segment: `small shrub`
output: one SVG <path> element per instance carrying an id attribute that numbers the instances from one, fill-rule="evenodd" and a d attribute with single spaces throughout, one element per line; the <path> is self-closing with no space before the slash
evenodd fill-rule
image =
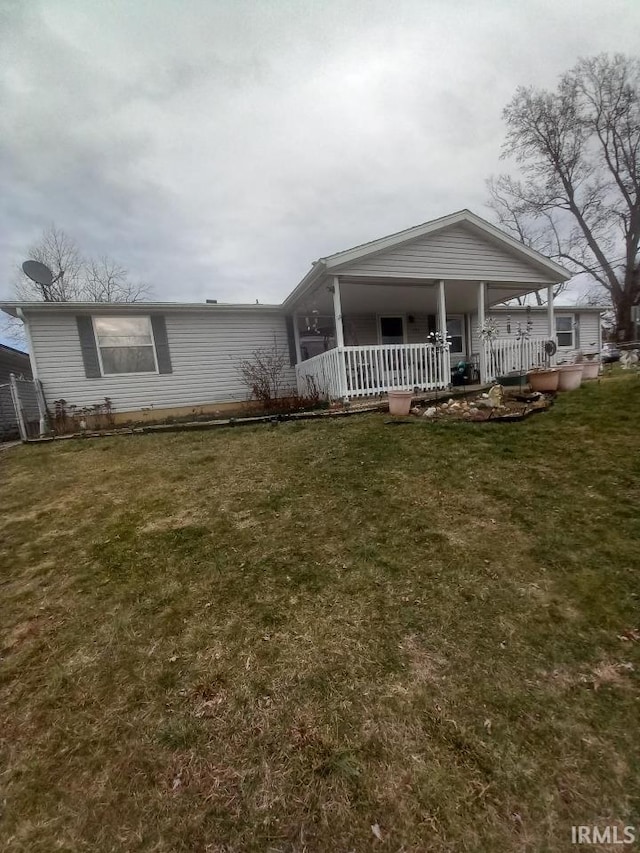
<path id="1" fill-rule="evenodd" d="M 238 369 L 239 375 L 249 391 L 251 396 L 262 404 L 265 409 L 271 408 L 276 400 L 280 397 L 285 389 L 284 374 L 289 355 L 274 342 L 273 347 L 256 349 L 249 359 L 242 361 Z"/>
<path id="2" fill-rule="evenodd" d="M 53 414 L 49 413 L 55 434 L 61 434 L 79 432 L 85 429 L 92 429 L 97 430 L 113 428 L 115 424 L 114 409 L 111 399 L 105 396 L 104 402 L 86 407 L 78 407 L 62 399 L 53 402 L 54 409 Z"/>

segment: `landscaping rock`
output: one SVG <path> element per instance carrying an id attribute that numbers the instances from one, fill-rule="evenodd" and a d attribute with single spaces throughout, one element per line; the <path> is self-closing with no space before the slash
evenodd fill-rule
<path id="1" fill-rule="evenodd" d="M 431 418 L 435 417 L 437 411 L 436 407 L 433 407 L 433 406 L 426 409 L 423 415 L 423 417 Z"/>

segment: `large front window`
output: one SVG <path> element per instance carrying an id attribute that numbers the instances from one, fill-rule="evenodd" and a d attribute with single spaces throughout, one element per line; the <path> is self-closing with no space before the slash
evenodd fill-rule
<path id="1" fill-rule="evenodd" d="M 152 331 L 149 317 L 109 317 L 102 316 L 93 318 L 94 326 L 103 375 L 157 372 L 157 369 Z"/>

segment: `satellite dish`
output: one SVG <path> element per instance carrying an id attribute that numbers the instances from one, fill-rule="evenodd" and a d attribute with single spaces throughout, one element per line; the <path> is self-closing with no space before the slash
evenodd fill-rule
<path id="1" fill-rule="evenodd" d="M 38 284 L 44 286 L 51 286 L 53 283 L 53 273 L 46 265 L 40 262 L 32 260 L 27 260 L 22 265 L 23 272 L 32 280 Z"/>
<path id="2" fill-rule="evenodd" d="M 545 353 L 549 356 L 555 355 L 557 351 L 557 346 L 554 340 L 549 340 L 545 342 L 544 347 Z"/>

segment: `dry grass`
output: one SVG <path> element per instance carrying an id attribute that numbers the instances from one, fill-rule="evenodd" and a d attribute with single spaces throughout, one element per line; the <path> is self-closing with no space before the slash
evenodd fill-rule
<path id="1" fill-rule="evenodd" d="M 250 851 L 562 851 L 569 848 L 572 823 L 640 823 L 637 749 L 639 710 L 638 518 L 640 382 L 610 379 L 561 398 L 551 412 L 518 425 L 422 424 L 390 427 L 379 414 L 328 422 L 73 442 L 14 450 L 0 456 L 1 661 L 0 692 L 0 845 L 8 851 L 200 851 L 210 853 Z"/>

